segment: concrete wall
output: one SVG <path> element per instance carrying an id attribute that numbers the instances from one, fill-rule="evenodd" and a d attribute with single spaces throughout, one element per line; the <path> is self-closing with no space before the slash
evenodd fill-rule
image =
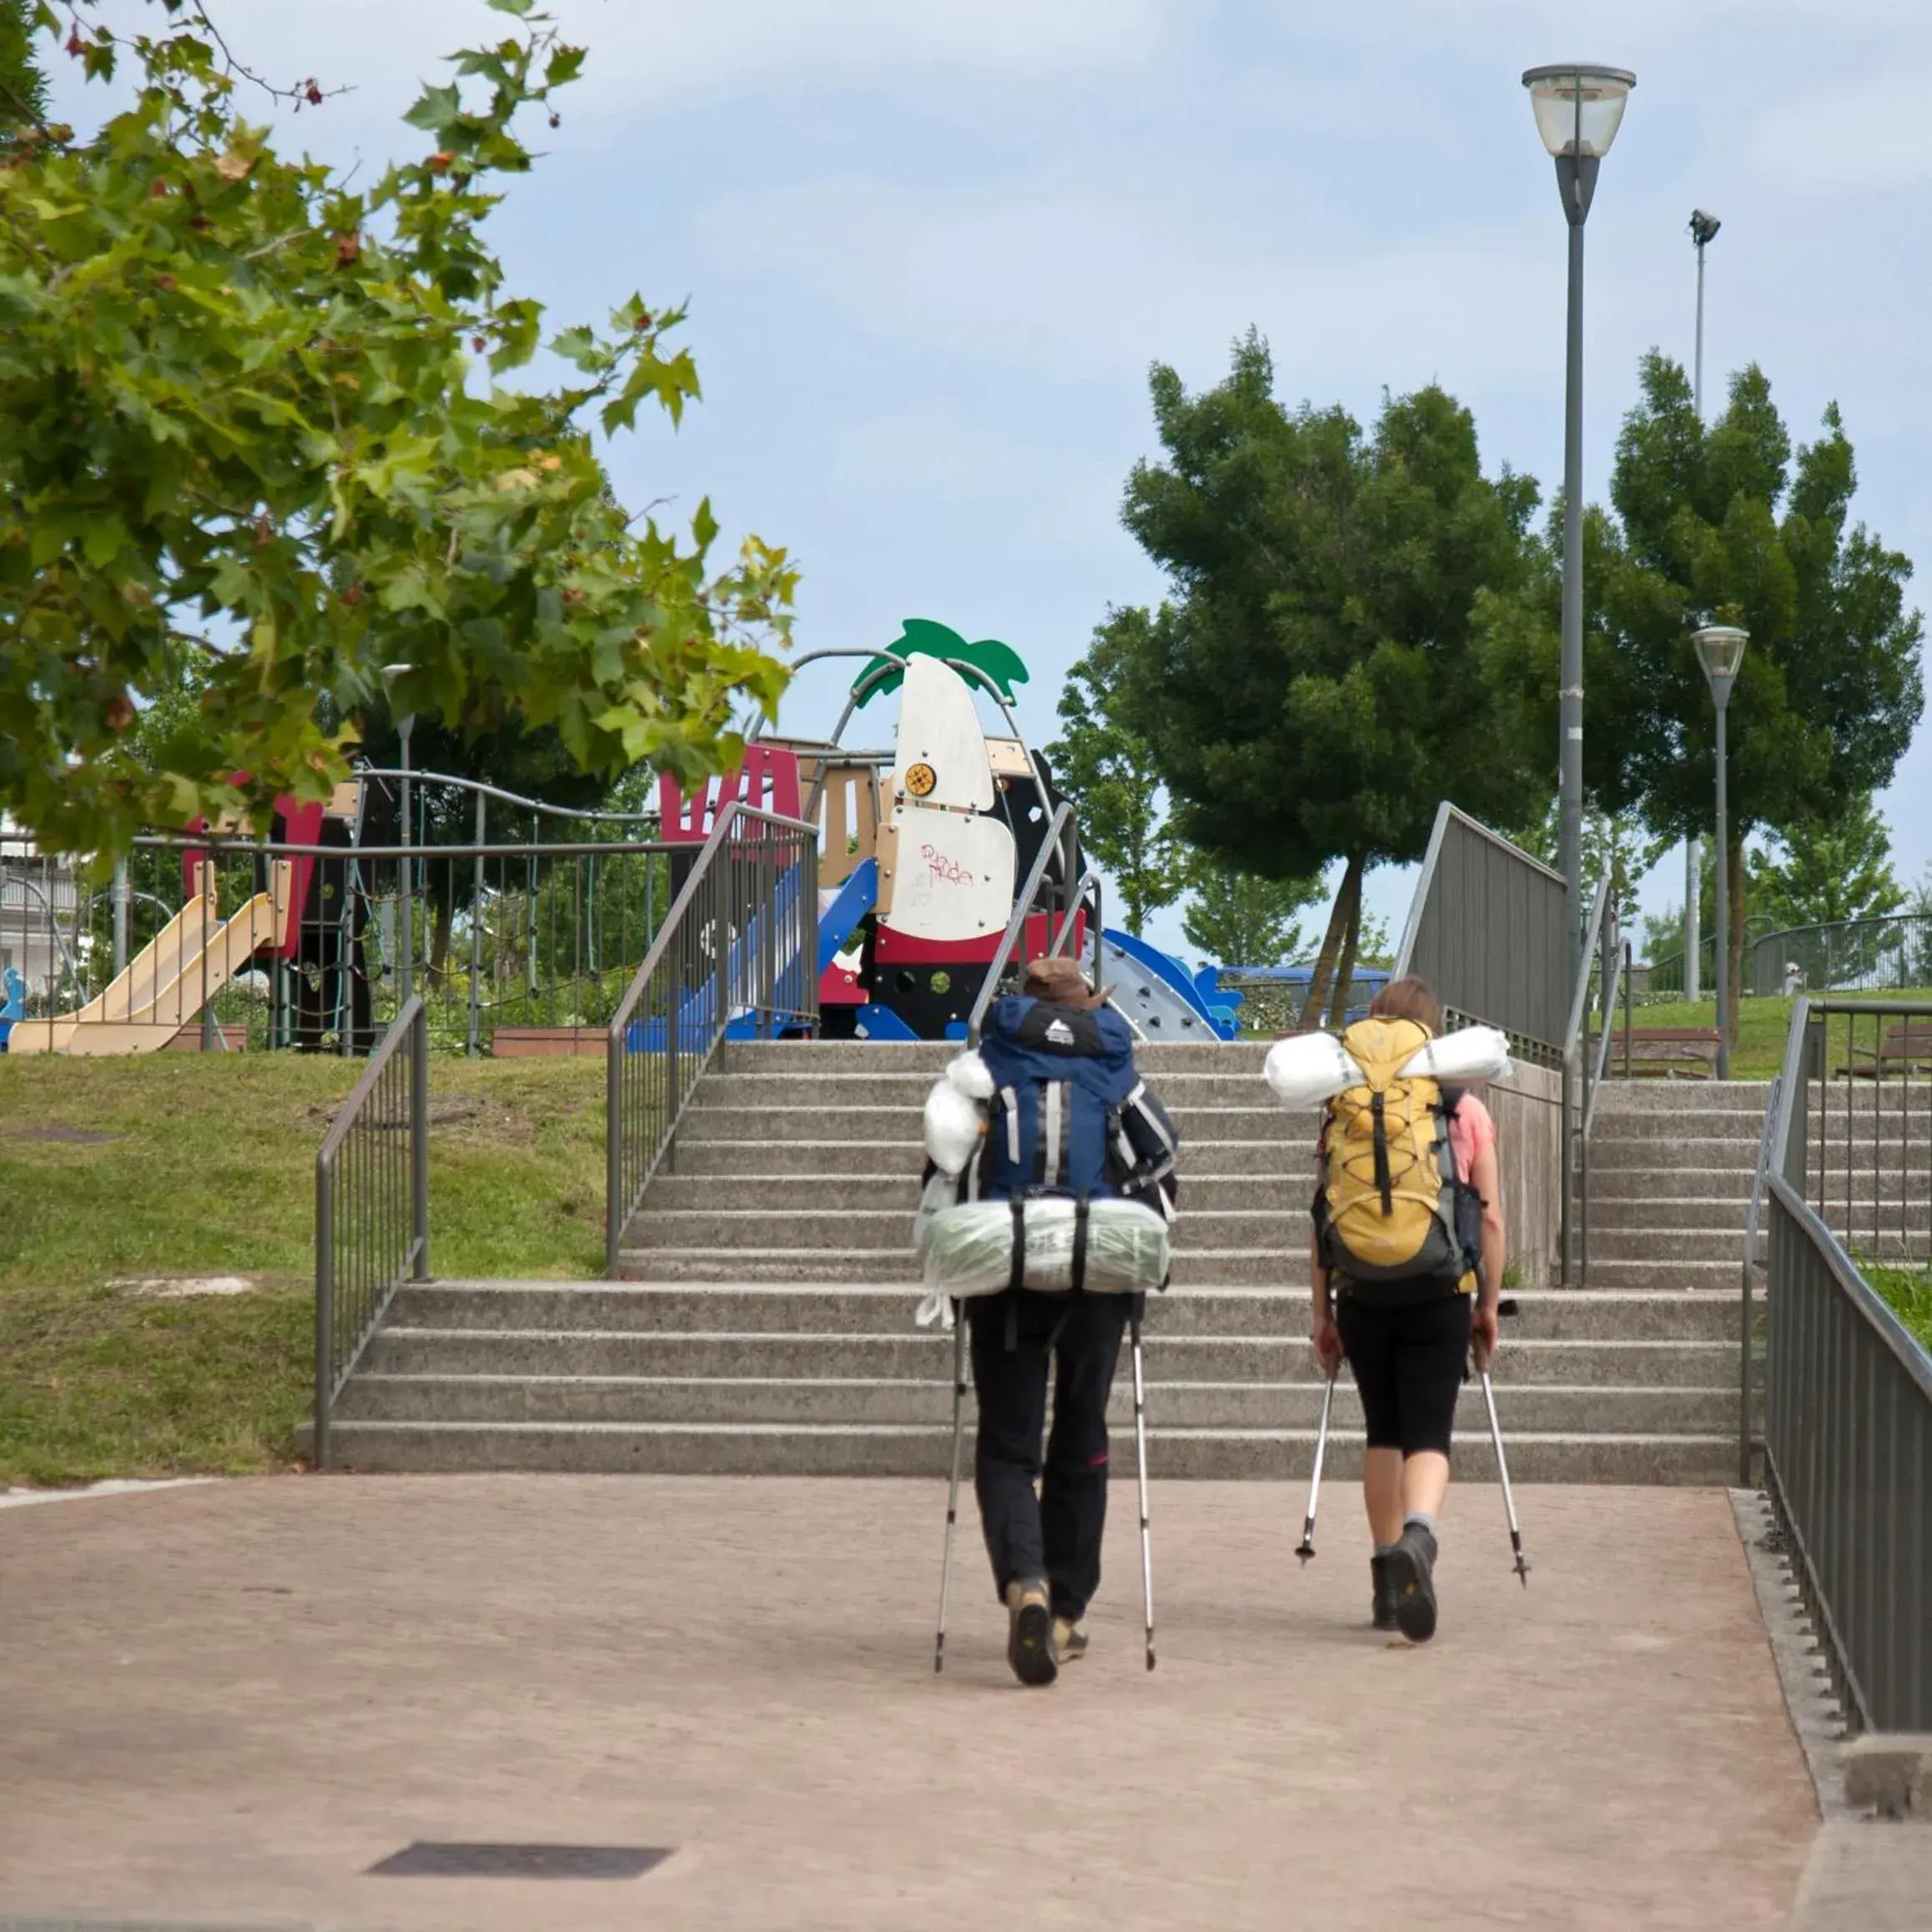
<path id="1" fill-rule="evenodd" d="M 1491 1084 L 1477 1090 L 1497 1122 L 1499 1169 L 1509 1257 L 1525 1286 L 1542 1286 L 1556 1281 L 1560 1253 L 1561 1210 L 1561 1075 L 1557 1069 L 1518 1064 L 1509 1082 Z"/>

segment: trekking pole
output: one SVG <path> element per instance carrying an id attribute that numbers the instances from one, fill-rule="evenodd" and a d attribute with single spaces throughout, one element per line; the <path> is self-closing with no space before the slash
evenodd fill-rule
<path id="1" fill-rule="evenodd" d="M 1151 1572 L 1151 1557 L 1141 1325 L 1144 1297 L 1135 1296 L 1130 1311 L 1130 1335 L 1134 1384 L 1137 1472 L 1143 1563 L 1146 1669 L 1150 1672 L 1155 1668 L 1155 1623 Z"/>
<path id="2" fill-rule="evenodd" d="M 1511 1543 L 1515 1559 L 1514 1568 L 1526 1590 L 1530 1567 L 1524 1555 L 1522 1538 L 1509 1477 L 1489 1369 L 1486 1361 L 1478 1371 L 1485 1400 L 1498 1475 L 1503 1495 Z M 1513 1297 L 1498 1306 L 1499 1317 L 1513 1316 L 1518 1311 Z"/>
<path id="3" fill-rule="evenodd" d="M 1303 1566 L 1316 1555 L 1314 1536 L 1326 1441 L 1329 1430 L 1336 1376 L 1329 1376 L 1322 1403 L 1303 1537 L 1295 1553 Z"/>
<path id="4" fill-rule="evenodd" d="M 959 1483 L 965 1371 L 967 1323 L 957 1301 L 953 1305 L 955 1323 L 951 1469 L 942 1570 L 940 1599 L 933 1666 L 936 1674 L 943 1671 L 950 1565 L 953 1552 Z"/>

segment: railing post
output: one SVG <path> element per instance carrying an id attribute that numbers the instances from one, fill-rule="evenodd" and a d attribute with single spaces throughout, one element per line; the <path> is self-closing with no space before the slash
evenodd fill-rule
<path id="1" fill-rule="evenodd" d="M 316 1469 L 327 1469 L 330 1462 L 333 1392 L 334 1233 L 333 1164 L 326 1152 L 318 1157 L 315 1172 L 315 1349 L 314 1407 L 314 1453 Z"/>
<path id="2" fill-rule="evenodd" d="M 466 1051 L 468 1057 L 476 1057 L 480 1044 L 480 999 L 479 978 L 481 967 L 481 943 L 480 923 L 486 883 L 485 863 L 480 848 L 475 858 L 470 914 L 470 937 L 469 984 L 469 1006 Z M 479 849 L 486 843 L 486 797 L 482 792 L 476 792 L 475 841 Z"/>
<path id="3" fill-rule="evenodd" d="M 413 1278 L 420 1281 L 429 1280 L 429 1121 L 427 1010 L 419 1004 L 411 1024 L 411 1069 L 410 1131 L 412 1160 Z"/>

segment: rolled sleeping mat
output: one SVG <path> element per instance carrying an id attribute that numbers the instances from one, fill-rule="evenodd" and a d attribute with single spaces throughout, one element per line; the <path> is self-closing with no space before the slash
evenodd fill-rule
<path id="1" fill-rule="evenodd" d="M 1458 1084 L 1507 1079 L 1512 1070 L 1507 1035 L 1496 1028 L 1473 1024 L 1431 1040 L 1404 1063 L 1398 1078 L 1429 1078 Z"/>
<path id="2" fill-rule="evenodd" d="M 1349 1087 L 1362 1084 L 1367 1076 L 1336 1036 L 1322 1032 L 1315 1032 L 1276 1041 L 1266 1056 L 1263 1074 L 1272 1092 L 1286 1109 L 1304 1109 L 1321 1104 Z"/>
<path id="3" fill-rule="evenodd" d="M 923 1281 L 933 1295 L 959 1299 L 1002 1292 L 1012 1284 L 1015 1235 L 1014 1201 L 997 1200 L 961 1204 L 933 1214 L 923 1231 Z M 1170 1273 L 1169 1225 L 1159 1214 L 1134 1201 L 1106 1197 L 1089 1201 L 1083 1281 L 1085 1292 L 1140 1294 L 1161 1289 Z M 1040 1292 L 1065 1292 L 1072 1288 L 1079 1205 L 1071 1199 L 1046 1196 L 1021 1202 L 1022 1286 Z"/>

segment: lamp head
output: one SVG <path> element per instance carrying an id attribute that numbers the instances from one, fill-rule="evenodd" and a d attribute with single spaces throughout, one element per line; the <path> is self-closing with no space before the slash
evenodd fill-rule
<path id="1" fill-rule="evenodd" d="M 1636 78 L 1631 71 L 1591 63 L 1561 63 L 1528 69 L 1522 82 L 1529 91 L 1538 130 L 1551 156 L 1560 159 L 1597 160 L 1607 155 L 1614 139 Z"/>
<path id="2" fill-rule="evenodd" d="M 1688 224 L 1689 231 L 1695 245 L 1701 249 L 1715 238 L 1721 227 L 1721 220 L 1705 211 L 1699 209 L 1693 211 Z"/>
<path id="3" fill-rule="evenodd" d="M 1692 641 L 1718 708 L 1726 707 L 1748 642 L 1748 631 L 1738 626 L 1719 625 L 1702 626 L 1693 633 Z"/>

